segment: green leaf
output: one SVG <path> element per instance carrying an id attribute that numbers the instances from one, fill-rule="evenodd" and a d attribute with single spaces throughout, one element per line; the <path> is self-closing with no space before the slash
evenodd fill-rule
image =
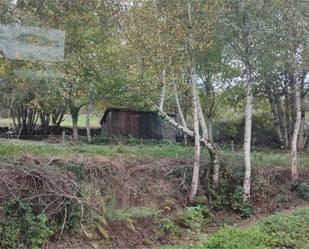
<path id="1" fill-rule="evenodd" d="M 97 226 L 98 230 L 103 237 L 105 239 L 109 239 L 110 238 L 108 233 L 106 229 L 101 225 L 100 224 Z"/>

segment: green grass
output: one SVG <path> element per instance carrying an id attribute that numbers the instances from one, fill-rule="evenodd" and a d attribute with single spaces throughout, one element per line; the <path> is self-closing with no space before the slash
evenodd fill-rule
<path id="1" fill-rule="evenodd" d="M 251 158 L 253 166 L 257 166 L 286 167 L 290 167 L 290 161 L 291 163 L 290 154 L 288 151 L 273 150 L 271 149 L 268 150 L 262 149 L 255 149 L 257 150 L 253 150 L 251 154 Z M 228 162 L 238 164 L 243 162 L 243 155 L 242 151 L 239 151 L 233 152 L 229 150 L 224 150 L 223 153 L 224 157 Z M 299 155 L 298 162 L 300 167 L 309 167 L 309 157 L 308 153 L 304 152 Z"/>
<path id="2" fill-rule="evenodd" d="M 57 156 L 73 157 L 77 155 L 99 155 L 109 157 L 125 157 L 130 158 L 134 157 L 139 158 L 176 158 L 183 159 L 192 158 L 193 148 L 170 144 L 137 145 L 97 145 L 79 144 L 75 145 L 49 144 L 41 142 L 15 141 L 0 140 L 0 158 L 21 156 L 25 154 L 31 154 L 33 155 L 50 157 Z"/>
<path id="3" fill-rule="evenodd" d="M 13 123 L 11 119 L 5 118 L 1 118 L 0 121 L 0 127 L 4 127 L 13 126 Z"/>
<path id="4" fill-rule="evenodd" d="M 93 114 L 90 120 L 90 124 L 92 128 L 99 128 L 100 126 L 100 121 L 101 117 Z M 63 122 L 61 124 L 62 127 L 72 127 L 72 120 L 70 115 L 65 115 Z M 14 126 L 13 125 L 13 123 L 11 119 L 5 118 L 1 118 L 0 121 L 0 127 Z M 86 116 L 83 114 L 79 116 L 78 123 L 78 127 L 81 128 L 85 128 L 86 126 Z M 38 124 L 40 123 L 38 120 Z"/>
<path id="5" fill-rule="evenodd" d="M 92 115 L 90 121 L 90 126 L 93 128 L 99 128 L 100 126 L 100 121 L 101 117 L 96 115 Z M 64 120 L 61 124 L 62 127 L 72 127 L 72 120 L 70 115 L 65 115 Z M 80 115 L 78 121 L 78 127 L 83 128 L 87 127 L 86 126 L 86 117 L 83 113 L 83 115 Z"/>
<path id="6" fill-rule="evenodd" d="M 116 144 L 109 145 L 103 144 L 96 145 L 82 144 L 69 144 L 64 145 L 60 144 L 49 144 L 45 142 L 36 142 L 17 140 L 0 140 L 0 158 L 11 156 L 20 156 L 26 154 L 31 154 L 39 156 L 47 156 L 52 157 L 56 155 L 59 156 L 64 156 L 73 157 L 76 155 L 100 155 L 108 157 L 116 157 L 118 156 L 132 158 L 132 157 L 141 158 L 166 158 L 193 159 L 193 147 L 167 143 L 153 144 L 134 144 L 130 145 Z M 268 151 L 252 151 L 252 161 L 254 167 L 265 166 L 289 167 L 290 165 L 289 153 L 279 151 L 272 150 Z M 243 156 L 242 151 L 231 152 L 230 150 L 223 150 L 223 158 L 231 164 L 239 165 L 243 163 Z M 309 154 L 304 153 L 299 156 L 299 163 L 300 167 L 309 167 Z M 208 161 L 208 156 L 205 150 L 202 151 L 202 159 Z"/>
<path id="7" fill-rule="evenodd" d="M 201 240 L 199 244 L 188 246 L 180 246 L 163 247 L 166 249 L 250 249 L 260 249 L 283 248 L 305 249 L 309 247 L 309 207 L 295 209 L 291 214 L 279 214 L 263 219 L 255 225 L 248 229 L 232 226 L 227 226 L 210 236 Z"/>

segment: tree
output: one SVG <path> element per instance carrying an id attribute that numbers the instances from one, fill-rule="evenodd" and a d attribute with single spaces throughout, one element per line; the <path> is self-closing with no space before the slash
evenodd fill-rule
<path id="1" fill-rule="evenodd" d="M 34 24 L 41 27 L 52 27 L 66 31 L 66 38 L 65 45 L 66 57 L 64 62 L 52 65 L 64 76 L 55 84 L 51 82 L 51 84 L 57 85 L 57 94 L 51 94 L 61 103 L 53 106 L 58 108 L 52 112 L 48 111 L 48 104 L 42 103 L 42 110 L 46 113 L 41 112 L 41 118 L 44 123 L 49 123 L 49 115 L 53 116 L 52 120 L 57 127 L 62 120 L 64 112 L 68 106 L 72 117 L 73 133 L 73 139 L 78 139 L 77 124 L 79 113 L 82 107 L 99 99 L 107 98 L 110 92 L 114 92 L 112 86 L 119 83 L 120 74 L 117 70 L 117 63 L 115 54 L 118 53 L 118 40 L 114 37 L 115 29 L 112 18 L 116 4 L 114 2 L 94 1 L 87 1 L 86 5 L 83 0 L 65 1 L 61 0 L 57 1 L 43 1 L 38 5 L 36 0 L 16 1 L 13 15 L 24 25 L 30 25 Z M 54 101 L 55 99 L 51 97 L 47 99 Z M 47 90 L 50 87 L 46 84 Z"/>
<path id="2" fill-rule="evenodd" d="M 309 18 L 303 15 L 306 11 L 307 7 L 302 1 L 284 2 L 276 2 L 277 8 L 273 11 L 271 21 L 271 28 L 278 38 L 269 46 L 273 48 L 266 53 L 267 57 L 262 60 L 262 73 L 265 83 L 265 89 L 271 104 L 275 124 L 281 144 L 282 149 L 290 147 L 291 151 L 291 174 L 293 182 L 298 179 L 297 154 L 298 150 L 304 147 L 304 99 L 309 88 L 305 83 L 306 76 L 308 72 L 308 60 L 305 59 L 308 57 L 308 30 L 306 24 Z"/>
<path id="3" fill-rule="evenodd" d="M 147 95 L 144 108 L 154 109 L 164 118 L 174 126 L 189 136 L 194 137 L 195 143 L 195 160 L 193 170 L 192 186 L 189 196 L 192 201 L 195 197 L 199 181 L 200 147 L 201 144 L 206 147 L 210 154 L 211 158 L 214 186 L 218 186 L 219 176 L 219 154 L 216 146 L 209 140 L 206 120 L 201 107 L 201 102 L 198 93 L 198 77 L 195 72 L 198 64 L 196 59 L 198 51 L 203 46 L 206 50 L 211 42 L 214 23 L 216 22 L 215 13 L 216 6 L 207 1 L 195 1 L 191 2 L 183 1 L 176 4 L 167 2 L 156 2 L 155 12 L 153 12 L 153 3 L 146 2 L 136 4 L 134 1 L 128 10 L 124 11 L 123 16 L 125 20 L 121 22 L 124 39 L 124 46 L 127 50 L 126 57 L 130 59 L 129 73 L 132 78 L 136 77 L 135 83 L 132 87 L 133 91 L 138 94 L 135 98 Z M 191 88 L 191 97 L 190 112 L 193 118 L 193 129 L 190 129 L 185 118 L 184 112 L 182 107 L 188 104 L 183 101 L 184 94 L 178 90 L 183 89 L 187 92 Z M 178 122 L 167 115 L 169 109 L 173 109 L 174 104 L 177 108 L 182 121 Z M 160 43 L 158 41 L 156 20 L 164 20 L 161 30 Z M 175 102 L 170 101 L 170 96 L 175 96 Z M 165 49 L 163 59 L 161 50 Z M 164 75 L 164 77 L 157 77 L 157 75 Z M 200 134 L 199 127 L 201 127 L 202 133 Z M 165 78 L 165 83 L 161 81 Z M 205 20 L 206 15 L 209 17 Z"/>
<path id="4" fill-rule="evenodd" d="M 256 69 L 256 64 L 259 59 L 267 49 L 267 44 L 266 42 L 269 34 L 267 28 L 267 15 L 274 8 L 274 4 L 269 2 L 262 2 L 240 0 L 242 1 L 230 2 L 227 4 L 228 8 L 227 18 L 222 20 L 223 30 L 222 36 L 226 39 L 231 50 L 234 54 L 234 63 L 240 62 L 244 71 L 243 76 L 243 81 L 245 85 L 246 93 L 245 121 L 244 144 L 244 157 L 245 173 L 243 186 L 244 192 L 244 200 L 248 200 L 250 197 L 251 179 L 251 140 L 252 126 L 253 104 L 253 97 L 254 77 Z"/>

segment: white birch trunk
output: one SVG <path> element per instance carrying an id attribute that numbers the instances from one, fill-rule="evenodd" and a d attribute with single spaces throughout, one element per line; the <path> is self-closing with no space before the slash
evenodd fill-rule
<path id="1" fill-rule="evenodd" d="M 305 114 L 304 116 L 302 112 L 301 119 L 300 128 L 299 132 L 298 143 L 298 150 L 300 151 L 304 149 L 306 142 L 306 137 L 304 129 L 305 129 Z"/>
<path id="2" fill-rule="evenodd" d="M 208 127 L 204 116 L 202 111 L 200 101 L 198 96 L 197 95 L 198 113 L 199 119 L 201 126 L 203 135 L 202 133 L 203 140 L 204 139 L 207 143 L 209 145 L 206 145 L 207 148 L 211 158 L 211 164 L 213 168 L 212 178 L 214 187 L 217 188 L 219 184 L 219 175 L 220 167 L 219 156 L 218 152 L 216 148 L 212 142 L 209 138 Z"/>
<path id="3" fill-rule="evenodd" d="M 159 106 L 160 110 L 163 110 L 165 98 L 166 90 L 166 71 L 164 66 L 162 73 L 162 89 L 161 93 L 160 102 Z"/>
<path id="4" fill-rule="evenodd" d="M 172 77 L 174 90 L 174 94 L 179 115 L 180 117 L 181 124 L 186 128 L 187 128 L 187 124 L 185 119 L 184 114 L 182 110 L 182 108 L 180 104 L 178 92 L 177 87 L 175 81 L 174 74 L 172 71 Z M 187 135 L 185 132 L 184 137 L 184 143 L 186 147 L 187 145 Z"/>
<path id="5" fill-rule="evenodd" d="M 189 32 L 189 36 L 190 60 L 190 64 L 191 84 L 192 96 L 193 118 L 194 131 L 195 151 L 195 158 L 193 168 L 193 173 L 191 187 L 191 191 L 189 195 L 189 197 L 190 201 L 194 200 L 196 196 L 198 187 L 199 180 L 200 158 L 200 153 L 201 149 L 200 145 L 199 124 L 199 115 L 198 98 L 195 79 L 195 72 L 192 55 L 193 50 L 194 46 L 193 41 L 192 27 L 191 10 L 191 3 L 189 0 L 188 5 L 188 10 Z"/>
<path id="6" fill-rule="evenodd" d="M 245 173 L 243 186 L 244 192 L 244 200 L 248 200 L 250 198 L 251 184 L 251 144 L 252 124 L 253 102 L 253 95 L 252 90 L 253 84 L 251 76 L 251 69 L 249 65 L 247 65 L 246 74 L 247 80 L 246 85 L 247 83 L 246 90 L 246 102 L 245 121 L 244 142 L 244 157 Z"/>
<path id="7" fill-rule="evenodd" d="M 191 71 L 191 75 L 192 93 L 193 115 L 194 133 L 195 149 L 195 153 L 193 169 L 193 173 L 191 187 L 191 191 L 189 197 L 190 201 L 192 201 L 195 199 L 197 192 L 199 180 L 200 159 L 200 153 L 201 149 L 200 145 L 199 124 L 198 108 L 197 99 L 197 93 L 195 83 L 194 69 L 192 66 Z"/>
<path id="8" fill-rule="evenodd" d="M 294 99 L 295 103 L 294 103 L 296 110 L 295 121 L 292 138 L 291 141 L 291 177 L 293 182 L 297 181 L 299 176 L 298 172 L 297 153 L 297 141 L 298 139 L 301 122 L 301 106 L 300 89 L 300 85 L 296 81 L 296 85 L 294 89 L 295 93 L 294 92 L 295 97 Z"/>
<path id="9" fill-rule="evenodd" d="M 211 117 L 209 117 L 209 119 L 207 121 L 208 133 L 210 143 L 211 142 L 213 142 L 213 123 Z"/>

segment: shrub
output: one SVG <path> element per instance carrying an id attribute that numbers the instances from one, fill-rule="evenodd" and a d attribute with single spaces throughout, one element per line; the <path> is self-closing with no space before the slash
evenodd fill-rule
<path id="1" fill-rule="evenodd" d="M 109 224 L 120 224 L 126 227 L 130 232 L 136 232 L 134 222 L 139 219 L 151 218 L 157 215 L 157 211 L 156 210 L 144 207 L 120 208 L 119 209 L 117 199 L 115 193 L 112 193 L 106 202 L 102 201 L 102 207 L 101 205 L 102 212 L 96 216 L 96 225 L 99 232 L 101 236 L 108 240 L 109 234 L 107 230 Z"/>
<path id="2" fill-rule="evenodd" d="M 238 186 L 235 191 L 232 197 L 231 202 L 231 206 L 235 211 L 239 211 L 243 217 L 247 217 L 251 216 L 252 212 L 252 207 L 249 201 L 245 201 L 243 197 L 244 196 L 244 192 L 242 187 Z"/>
<path id="3" fill-rule="evenodd" d="M 52 230 L 49 228 L 46 215 L 43 213 L 36 214 L 35 210 L 31 206 L 29 203 L 23 202 L 18 198 L 9 198 L 6 202 L 4 208 L 4 214 L 0 221 L 0 247 L 4 249 L 13 249 L 17 248 L 17 245 L 21 243 L 27 246 L 27 248 L 34 249 L 40 249 L 46 239 L 53 234 Z"/>
<path id="4" fill-rule="evenodd" d="M 309 182 L 303 182 L 305 183 L 301 183 L 298 187 L 297 190 L 299 194 L 303 199 L 308 200 L 309 200 Z"/>
<path id="5" fill-rule="evenodd" d="M 177 223 L 181 226 L 183 226 L 193 231 L 200 231 L 204 222 L 204 218 L 203 213 L 204 208 L 202 205 L 198 205 L 198 206 L 191 207 L 187 207 L 184 213 L 178 214 Z"/>
<path id="6" fill-rule="evenodd" d="M 0 248 L 8 249 L 15 248 L 16 248 L 19 240 L 20 230 L 20 224 L 15 220 L 17 219 L 9 218 L 4 218 L 0 219 Z"/>
<path id="7" fill-rule="evenodd" d="M 204 246 L 203 244 L 203 249 L 256 249 L 260 249 L 265 248 L 261 242 L 263 237 L 263 233 L 258 229 L 254 229 L 246 230 L 241 228 L 235 227 L 227 226 L 205 241 Z"/>
<path id="8" fill-rule="evenodd" d="M 216 233 L 204 241 L 202 249 L 249 249 L 284 248 L 293 248 L 298 249 L 307 248 L 309 241 L 308 235 L 309 233 L 309 208 L 301 208 L 303 209 L 298 209 L 287 215 L 280 215 L 280 214 L 272 216 L 263 220 L 249 229 L 245 229 L 237 227 L 228 226 L 221 229 Z"/>

